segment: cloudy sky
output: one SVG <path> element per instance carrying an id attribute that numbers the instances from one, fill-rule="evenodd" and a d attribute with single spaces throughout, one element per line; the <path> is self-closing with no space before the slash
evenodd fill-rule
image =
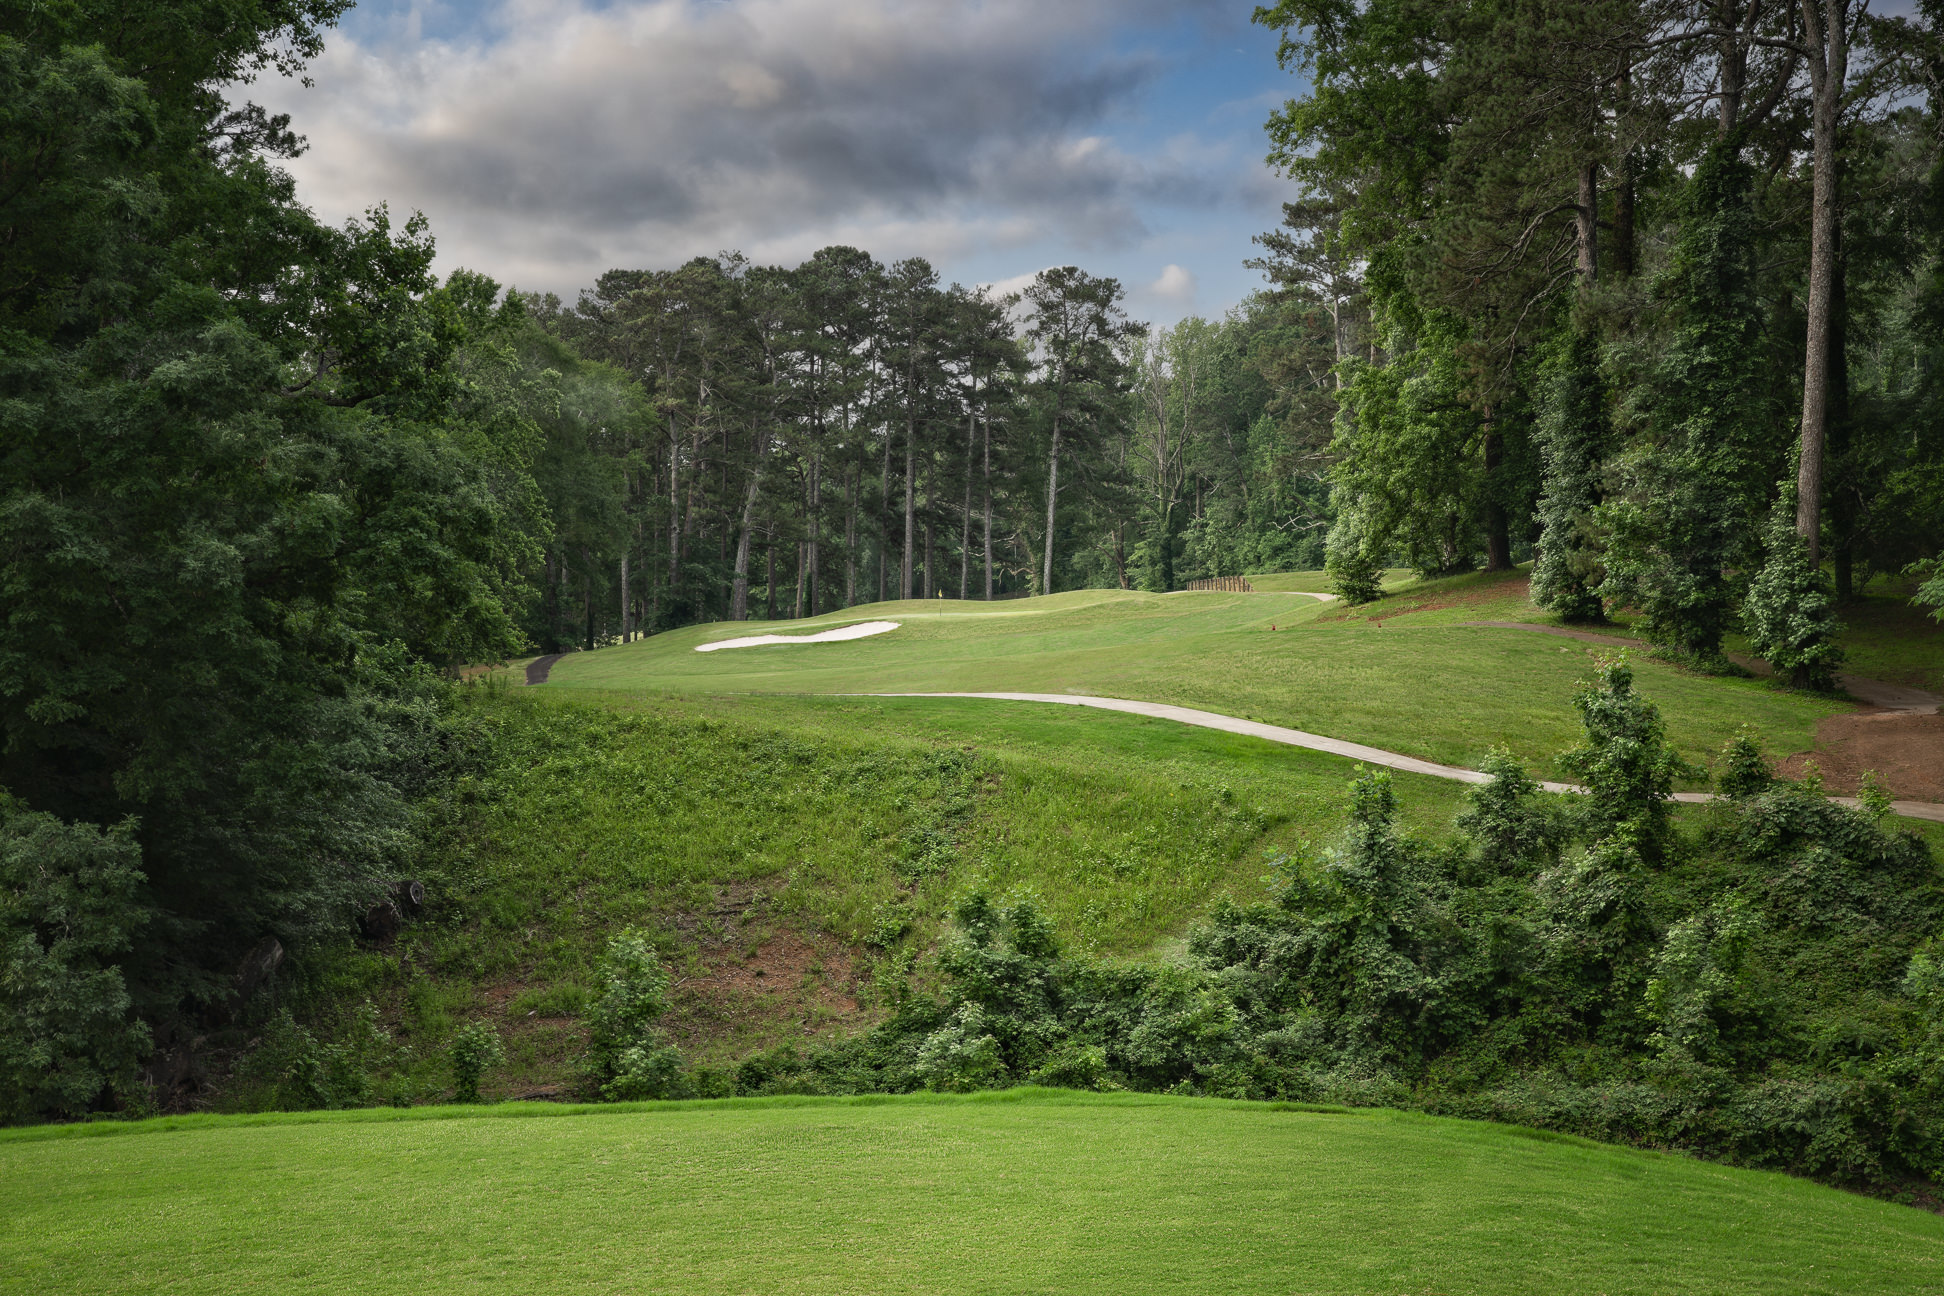
<path id="1" fill-rule="evenodd" d="M 444 271 L 463 264 L 524 288 L 573 294 L 608 267 L 667 267 L 694 255 L 738 248 L 757 260 L 793 264 L 826 243 L 852 243 L 885 260 L 923 254 L 951 281 L 1003 284 L 1065 262 L 1122 279 L 1134 314 L 1158 321 L 1223 310 L 1260 282 L 1242 266 L 1251 235 L 1276 223 L 1287 186 L 1263 166 L 1265 115 L 1295 87 L 1274 65 L 1274 34 L 1248 25 L 1249 0 L 510 0 L 480 4 L 363 0 L 312 67 L 313 88 L 259 83 L 248 94 L 293 116 L 311 151 L 290 165 L 307 203 L 335 222 L 381 200 L 431 217 Z"/>

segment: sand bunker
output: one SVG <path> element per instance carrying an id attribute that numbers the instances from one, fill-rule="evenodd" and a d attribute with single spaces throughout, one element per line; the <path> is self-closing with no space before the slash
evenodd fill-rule
<path id="1" fill-rule="evenodd" d="M 745 637 L 713 642 L 697 646 L 695 652 L 709 652 L 723 649 L 780 644 L 796 644 L 852 640 L 896 630 L 900 623 L 888 621 L 870 621 L 804 635 L 766 635 Z"/>

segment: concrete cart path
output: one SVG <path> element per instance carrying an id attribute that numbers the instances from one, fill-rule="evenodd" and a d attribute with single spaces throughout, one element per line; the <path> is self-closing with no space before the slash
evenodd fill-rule
<path id="1" fill-rule="evenodd" d="M 1451 766 L 1294 729 L 1173 705 L 1084 695 L 1000 692 L 926 692 L 870 694 L 879 697 L 958 698 L 1057 704 L 1093 708 L 1175 721 L 1339 756 L 1387 768 L 1473 784 L 1489 783 L 1491 777 L 1478 771 Z M 1899 800 L 1891 805 L 1896 814 L 1936 822 L 1944 822 L 1944 804 Z M 1559 782 L 1541 782 L 1543 789 L 1558 793 L 1583 793 L 1583 787 Z M 1714 793 L 1673 793 L 1674 801 L 1692 803 L 1714 800 Z M 1830 798 L 1844 805 L 1857 806 L 1856 798 Z"/>

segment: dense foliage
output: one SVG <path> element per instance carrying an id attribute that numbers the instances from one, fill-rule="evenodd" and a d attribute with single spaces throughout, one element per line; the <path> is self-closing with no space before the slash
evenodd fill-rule
<path id="1" fill-rule="evenodd" d="M 1883 18 L 1848 0 L 1772 6 L 1753 0 L 1428 3 L 1423 0 L 1281 0 L 1255 16 L 1281 35 L 1281 61 L 1308 85 L 1269 119 L 1273 161 L 1303 189 L 1273 247 L 1280 275 L 1333 307 L 1342 389 L 1331 474 L 1337 517 L 1328 562 L 1347 598 L 1371 597 L 1368 569 L 1395 560 L 1431 573 L 1535 559 L 1535 596 L 1570 621 L 1635 609 L 1655 641 L 1703 664 L 1718 663 L 1765 559 L 1765 519 L 1783 481 L 1811 567 L 1830 562 L 1839 601 L 1886 573 L 1934 578 L 1944 535 L 1944 391 L 1937 386 L 1940 186 L 1937 11 Z M 1805 684 L 1829 677 L 1791 664 L 1783 669 Z"/>
<path id="2" fill-rule="evenodd" d="M 348 928 L 385 895 L 412 843 L 413 802 L 456 758 L 439 671 L 516 650 L 525 576 L 550 528 L 530 464 L 540 433 L 516 399 L 518 314 L 478 275 L 435 282 L 422 221 L 395 227 L 382 208 L 340 230 L 313 222 L 273 161 L 301 147 L 282 120 L 226 103 L 219 89 L 257 71 L 298 68 L 345 5 L 335 0 L 284 3 L 10 6 L 0 18 L 0 229 L 0 701 L 0 809 L 3 1063 L 0 1111 L 11 1117 L 80 1113 L 140 1096 L 135 1067 L 183 1036 L 236 1018 L 281 957 Z"/>
<path id="3" fill-rule="evenodd" d="M 763 1054 L 731 1074 L 691 1073 L 691 1092 L 965 1090 L 1019 1083 L 1414 1106 L 1692 1152 L 1877 1188 L 1936 1180 L 1944 1170 L 1944 1096 L 1935 1059 L 1941 979 L 1930 940 L 1944 914 L 1929 849 L 1879 813 L 1833 805 L 1812 787 L 1776 782 L 1744 739 L 1726 760 L 1728 796 L 1684 833 L 1669 820 L 1668 789 L 1681 763 L 1666 747 L 1658 714 L 1616 662 L 1578 700 L 1587 738 L 1573 759 L 1594 794 L 1565 801 L 1543 795 L 1517 762 L 1498 757 L 1442 846 L 1400 833 L 1387 773 L 1364 773 L 1353 786 L 1348 829 L 1330 850 L 1273 860 L 1267 900 L 1219 904 L 1175 964 L 1118 965 L 1067 954 L 1032 899 L 968 894 L 955 907 L 957 933 L 938 954 L 944 997 L 914 996 L 878 1031 L 833 1048 Z"/>

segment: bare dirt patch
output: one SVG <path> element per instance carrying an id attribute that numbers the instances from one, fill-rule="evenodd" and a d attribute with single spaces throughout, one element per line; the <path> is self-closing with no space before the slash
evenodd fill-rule
<path id="1" fill-rule="evenodd" d="M 738 1051 L 776 1039 L 852 1033 L 869 1020 L 859 1004 L 859 970 L 853 951 L 835 938 L 771 918 L 763 892 L 744 884 L 719 889 L 714 904 L 706 911 L 690 911 L 670 916 L 674 926 L 694 941 L 690 961 L 671 988 L 671 1010 L 663 1023 L 673 1041 L 687 1052 L 701 1046 L 729 1046 Z"/>
<path id="2" fill-rule="evenodd" d="M 1778 774 L 1799 779 L 1812 759 L 1821 770 L 1827 787 L 1832 793 L 1855 794 L 1865 771 L 1874 771 L 1895 798 L 1944 803 L 1944 715 L 1873 709 L 1826 718 L 1818 724 L 1815 750 L 1795 753 L 1779 763 Z"/>

